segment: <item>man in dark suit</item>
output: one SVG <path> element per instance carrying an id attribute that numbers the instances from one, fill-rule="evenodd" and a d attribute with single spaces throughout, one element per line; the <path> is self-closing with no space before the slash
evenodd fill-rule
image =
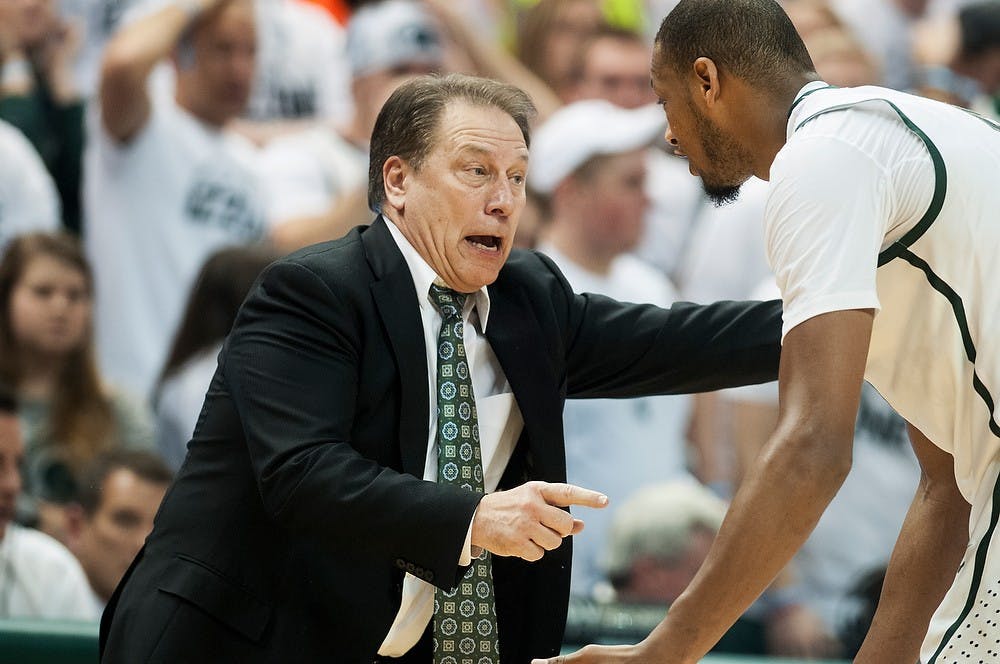
<path id="1" fill-rule="evenodd" d="M 272 265 L 251 292 L 225 345 L 186 459 L 156 518 L 154 531 L 105 612 L 101 633 L 103 662 L 116 662 L 521 662 L 558 652 L 566 618 L 571 536 L 583 526 L 561 507 L 603 505 L 601 494 L 566 484 L 561 417 L 565 397 L 617 397 L 712 389 L 776 378 L 781 310 L 777 303 L 678 304 L 669 310 L 574 293 L 551 262 L 537 253 L 509 253 L 524 200 L 531 102 L 521 90 L 482 79 L 420 77 L 400 87 L 385 105 L 372 135 L 369 200 L 380 218 L 336 241 L 310 247 Z"/>

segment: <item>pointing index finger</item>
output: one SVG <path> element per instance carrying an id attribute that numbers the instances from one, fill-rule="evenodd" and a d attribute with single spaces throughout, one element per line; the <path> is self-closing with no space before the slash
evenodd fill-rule
<path id="1" fill-rule="evenodd" d="M 602 493 L 570 484 L 560 483 L 547 483 L 541 487 L 540 492 L 544 500 L 551 505 L 566 507 L 572 505 L 578 505 L 596 508 L 604 508 L 608 503 L 608 497 Z"/>

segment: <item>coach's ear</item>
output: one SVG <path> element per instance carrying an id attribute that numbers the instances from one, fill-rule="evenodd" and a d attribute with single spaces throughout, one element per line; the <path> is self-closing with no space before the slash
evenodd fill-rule
<path id="1" fill-rule="evenodd" d="M 698 98 L 702 100 L 706 107 L 712 108 L 718 100 L 720 93 L 719 71 L 713 60 L 707 57 L 700 57 L 692 64 L 698 87 Z"/>
<path id="2" fill-rule="evenodd" d="M 409 164 L 398 156 L 393 155 L 384 162 L 382 169 L 384 188 L 386 203 L 398 211 L 403 212 L 405 205 L 405 197 L 410 174 L 412 170 Z"/>

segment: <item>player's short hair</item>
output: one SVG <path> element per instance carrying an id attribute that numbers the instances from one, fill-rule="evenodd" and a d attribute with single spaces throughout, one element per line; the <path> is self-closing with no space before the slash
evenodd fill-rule
<path id="1" fill-rule="evenodd" d="M 788 75 L 815 72 L 812 60 L 801 38 L 783 9 L 773 0 L 681 0 L 662 22 L 654 42 L 653 66 L 657 69 L 667 67 L 680 74 L 688 72 L 693 62 L 701 57 L 708 57 L 721 69 L 753 85 L 767 89 L 776 89 Z"/>
<path id="2" fill-rule="evenodd" d="M 512 117 L 520 129 L 526 145 L 530 145 L 529 121 L 535 115 L 536 109 L 530 97 L 517 87 L 488 79 L 458 74 L 452 74 L 442 77 L 434 75 L 420 76 L 400 85 L 387 100 L 376 120 L 370 145 L 368 203 L 372 211 L 379 212 L 385 200 L 384 184 L 382 170 L 384 164 L 391 156 L 398 156 L 418 170 L 434 145 L 440 119 L 445 109 L 453 102 L 463 102 L 476 106 L 499 109 Z"/>

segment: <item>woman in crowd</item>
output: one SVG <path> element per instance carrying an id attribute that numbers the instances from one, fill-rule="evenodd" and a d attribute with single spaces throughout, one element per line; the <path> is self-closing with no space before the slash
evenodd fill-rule
<path id="1" fill-rule="evenodd" d="M 76 240 L 68 235 L 36 233 L 17 237 L 8 246 L 0 263 L 0 379 L 15 388 L 21 407 L 22 431 L 25 439 L 24 498 L 19 506 L 20 517 L 59 539 L 63 535 L 60 505 L 75 497 L 75 473 L 100 452 L 118 446 L 153 448 L 150 413 L 133 401 L 103 385 L 96 366 L 92 342 L 92 308 L 94 293 L 90 268 Z"/>
<path id="2" fill-rule="evenodd" d="M 156 414 L 157 444 L 161 455 L 173 469 L 179 468 L 186 453 L 186 446 L 193 432 L 205 395 L 215 371 L 217 356 L 234 321 L 239 308 L 259 273 L 278 256 L 261 247 L 233 247 L 218 251 L 205 262 L 190 294 L 185 314 L 177 331 L 154 398 Z"/>

